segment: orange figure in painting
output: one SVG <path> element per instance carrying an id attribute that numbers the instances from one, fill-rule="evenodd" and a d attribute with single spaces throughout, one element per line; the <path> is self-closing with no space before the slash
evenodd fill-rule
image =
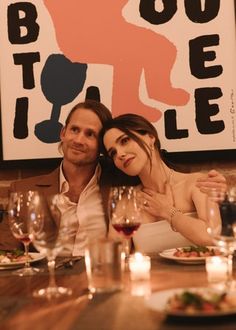
<path id="1" fill-rule="evenodd" d="M 189 94 L 184 90 L 180 88 L 173 88 L 171 81 L 171 71 L 175 62 L 177 53 L 175 45 L 165 37 L 146 28 L 137 26 L 126 21 L 122 14 L 122 9 L 128 0 L 116 0 L 82 1 L 74 0 L 66 1 L 44 0 L 45 5 L 50 13 L 55 29 L 56 36 L 59 47 L 66 57 L 73 62 L 77 62 L 91 64 L 105 64 L 113 66 L 112 112 L 114 116 L 125 113 L 132 112 L 143 116 L 150 121 L 155 122 L 160 119 L 162 114 L 160 110 L 151 107 L 142 103 L 139 97 L 139 90 L 141 75 L 144 72 L 147 93 L 148 97 L 169 105 L 185 105 L 189 99 Z"/>

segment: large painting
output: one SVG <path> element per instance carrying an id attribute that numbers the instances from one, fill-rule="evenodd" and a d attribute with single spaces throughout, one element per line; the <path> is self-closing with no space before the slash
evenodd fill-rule
<path id="1" fill-rule="evenodd" d="M 97 1 L 59 0 L 35 0 L 27 1 L 5 0 L 0 2 L 0 49 L 2 160 L 12 160 L 54 158 L 59 156 L 58 149 L 59 133 L 66 117 L 72 106 L 86 98 L 101 100 L 112 112 L 113 116 L 125 113 L 136 113 L 144 116 L 156 126 L 163 148 L 170 152 L 176 152 L 236 149 L 236 121 L 235 110 L 236 77 L 235 7 L 235 0 L 101 0 Z"/>

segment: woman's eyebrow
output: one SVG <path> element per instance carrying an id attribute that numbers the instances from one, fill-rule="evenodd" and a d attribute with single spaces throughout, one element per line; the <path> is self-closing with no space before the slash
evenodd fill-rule
<path id="1" fill-rule="evenodd" d="M 126 136 L 125 132 L 124 134 L 122 134 L 114 141 L 117 143 L 125 136 Z"/>
<path id="2" fill-rule="evenodd" d="M 125 132 L 124 134 L 121 134 L 117 139 L 116 137 L 115 143 L 117 143 L 125 136 L 126 136 Z M 112 147 L 110 148 L 109 148 L 107 152 L 109 153 L 113 150 L 116 150 Z"/>

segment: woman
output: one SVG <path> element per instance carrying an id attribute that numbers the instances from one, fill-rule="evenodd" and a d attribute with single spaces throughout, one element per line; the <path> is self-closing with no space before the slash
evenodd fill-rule
<path id="1" fill-rule="evenodd" d="M 145 252 L 157 252 L 165 249 L 184 246 L 189 244 L 206 245 L 211 245 L 212 241 L 206 230 L 206 194 L 202 193 L 196 186 L 197 180 L 202 177 L 202 173 L 184 173 L 178 172 L 169 167 L 163 159 L 160 147 L 160 142 L 156 130 L 152 124 L 144 118 L 138 115 L 132 114 L 127 114 L 116 117 L 105 124 L 101 133 L 101 140 L 104 151 L 113 161 L 116 167 L 128 175 L 133 176 L 138 176 L 141 182 L 138 194 L 142 210 L 142 225 L 136 233 L 133 238 L 136 249 Z"/>

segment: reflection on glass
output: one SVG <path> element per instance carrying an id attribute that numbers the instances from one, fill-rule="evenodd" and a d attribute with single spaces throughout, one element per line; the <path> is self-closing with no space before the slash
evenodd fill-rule
<path id="1" fill-rule="evenodd" d="M 212 236 L 213 243 L 218 246 L 228 259 L 228 268 L 226 284 L 232 288 L 232 263 L 234 250 L 236 246 L 236 188 L 231 188 L 226 193 L 216 189 L 212 189 L 208 192 L 207 203 L 207 229 L 208 233 Z"/>
<path id="2" fill-rule="evenodd" d="M 9 225 L 12 233 L 15 238 L 24 244 L 25 253 L 26 259 L 24 268 L 15 271 L 12 273 L 22 276 L 26 276 L 33 275 L 39 271 L 39 269 L 30 266 L 29 243 L 30 245 L 31 239 L 29 232 L 29 205 L 33 197 L 37 195 L 37 191 L 30 191 L 26 192 L 14 192 L 10 193 L 8 208 L 8 215 Z"/>
<path id="3" fill-rule="evenodd" d="M 69 227 L 66 219 L 62 218 L 60 210 L 60 203 L 63 203 L 63 197 L 59 194 L 48 196 L 41 195 L 35 196 L 34 197 L 31 202 L 30 209 L 30 236 L 36 249 L 46 256 L 48 261 L 49 277 L 49 286 L 34 292 L 34 296 L 45 297 L 50 299 L 59 297 L 63 295 L 69 295 L 72 293 L 71 289 L 57 286 L 55 279 L 55 258 L 63 249 L 69 239 Z"/>

